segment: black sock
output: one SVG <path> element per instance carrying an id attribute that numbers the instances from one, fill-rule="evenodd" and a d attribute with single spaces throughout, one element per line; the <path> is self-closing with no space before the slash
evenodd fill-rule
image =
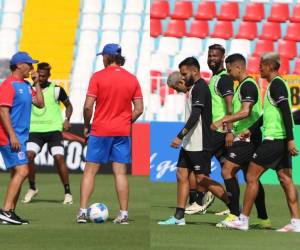
<path id="1" fill-rule="evenodd" d="M 194 204 L 192 203 L 196 202 L 197 198 L 197 193 L 196 189 L 190 189 L 189 192 L 189 204 Z"/>
<path id="2" fill-rule="evenodd" d="M 203 205 L 203 201 L 205 194 L 205 192 L 197 192 L 197 201 L 196 201 L 198 205 L 202 206 Z"/>
<path id="3" fill-rule="evenodd" d="M 184 218 L 185 209 L 183 208 L 176 207 L 176 211 L 174 217 L 179 220 L 183 218 Z"/>
<path id="4" fill-rule="evenodd" d="M 70 187 L 70 185 L 68 184 L 64 184 L 65 194 L 71 194 Z"/>
<path id="5" fill-rule="evenodd" d="M 227 192 L 231 194 L 230 199 L 229 205 L 230 213 L 233 214 L 237 216 L 239 216 L 240 213 L 239 208 L 239 201 L 240 191 L 238 182 L 236 178 L 234 178 L 236 177 L 225 180 L 224 181 L 226 188 Z"/>
<path id="6" fill-rule="evenodd" d="M 29 183 L 30 189 L 35 190 L 36 190 L 35 181 L 29 181 Z"/>
<path id="7" fill-rule="evenodd" d="M 265 194 L 264 189 L 260 181 L 259 182 L 259 188 L 257 196 L 255 201 L 255 205 L 257 210 L 258 218 L 263 219 L 268 219 L 268 217 L 265 205 Z"/>

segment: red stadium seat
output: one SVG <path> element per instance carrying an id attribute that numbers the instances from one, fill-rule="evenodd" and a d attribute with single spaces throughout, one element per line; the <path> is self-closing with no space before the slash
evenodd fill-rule
<path id="1" fill-rule="evenodd" d="M 289 23 L 287 27 L 287 31 L 286 34 L 285 39 L 290 40 L 296 41 L 300 41 L 300 23 Z"/>
<path id="2" fill-rule="evenodd" d="M 243 39 L 253 40 L 254 39 L 257 37 L 257 26 L 256 22 L 242 21 L 240 24 L 238 34 L 237 33 L 236 38 Z"/>
<path id="3" fill-rule="evenodd" d="M 193 7 L 192 2 L 188 1 L 177 1 L 179 2 L 175 2 L 174 11 L 172 15 L 170 16 L 174 19 L 186 19 L 190 18 L 193 14 Z"/>
<path id="4" fill-rule="evenodd" d="M 290 72 L 290 68 L 289 59 L 284 57 L 280 57 L 281 64 L 279 69 L 279 73 L 284 75 L 285 74 L 289 74 Z"/>
<path id="5" fill-rule="evenodd" d="M 166 96 L 166 93 L 171 94 L 175 94 L 175 90 L 171 88 L 170 87 L 169 89 L 166 84 L 163 84 L 160 88 L 160 95 L 161 101 L 161 105 L 164 105 Z M 167 91 L 168 88 L 168 92 Z"/>
<path id="6" fill-rule="evenodd" d="M 270 15 L 268 19 L 268 21 L 279 22 L 284 22 L 289 19 L 289 8 L 288 4 L 282 3 L 272 3 L 272 5 Z"/>
<path id="7" fill-rule="evenodd" d="M 159 85 L 160 87 L 163 83 L 162 82 L 162 73 L 160 71 L 152 70 L 150 71 L 151 83 L 151 93 L 154 93 L 158 87 Z"/>
<path id="8" fill-rule="evenodd" d="M 253 55 L 256 56 L 260 56 L 265 53 L 267 52 L 271 52 L 274 51 L 274 42 L 270 40 L 258 40 L 256 43 L 255 49 Z"/>
<path id="9" fill-rule="evenodd" d="M 232 21 L 238 18 L 239 16 L 239 6 L 238 2 L 224 2 L 221 6 L 220 14 L 218 15 L 218 19 L 221 20 L 227 20 Z"/>
<path id="10" fill-rule="evenodd" d="M 151 37 L 156 37 L 162 34 L 162 29 L 161 20 L 159 19 L 152 19 L 151 17 L 150 24 L 150 33 Z"/>
<path id="11" fill-rule="evenodd" d="M 264 5 L 263 3 L 251 2 L 246 5 L 245 15 L 243 16 L 243 20 L 246 21 L 251 21 L 258 22 L 263 20 L 265 16 Z"/>
<path id="12" fill-rule="evenodd" d="M 206 38 L 209 34 L 209 28 L 208 21 L 204 20 L 194 20 L 191 24 L 189 33 L 186 35 L 190 37 Z"/>
<path id="13" fill-rule="evenodd" d="M 294 5 L 293 9 L 293 13 L 291 17 L 290 16 L 290 21 L 295 22 L 300 22 L 300 3 L 299 3 L 295 5 Z"/>
<path id="14" fill-rule="evenodd" d="M 292 59 L 297 56 L 297 46 L 295 41 L 284 40 L 280 40 L 278 44 L 278 52 L 280 55 L 289 59 Z"/>
<path id="15" fill-rule="evenodd" d="M 151 18 L 154 18 L 163 19 L 169 16 L 169 1 L 167 0 L 156 0 L 151 4 L 151 8 L 150 13 Z"/>
<path id="16" fill-rule="evenodd" d="M 300 58 L 297 58 L 295 62 L 295 66 L 293 71 L 293 75 L 294 74 L 300 75 Z"/>
<path id="17" fill-rule="evenodd" d="M 167 30 L 164 34 L 164 36 L 168 36 L 180 38 L 186 35 L 186 25 L 184 20 L 171 19 L 168 24 Z"/>
<path id="18" fill-rule="evenodd" d="M 194 17 L 197 19 L 205 20 L 209 20 L 213 19 L 216 15 L 216 7 L 215 2 L 211 1 L 204 1 L 200 3 L 199 3 L 197 12 Z"/>
<path id="19" fill-rule="evenodd" d="M 233 35 L 233 25 L 231 21 L 217 21 L 217 23 L 215 25 L 214 31 L 211 37 L 215 38 L 230 39 Z"/>
<path id="20" fill-rule="evenodd" d="M 259 57 L 252 56 L 254 57 L 249 57 L 247 60 L 247 72 L 250 74 L 255 74 L 259 73 L 259 69 L 260 59 Z"/>
<path id="21" fill-rule="evenodd" d="M 262 39 L 271 40 L 275 41 L 281 38 L 281 28 L 280 23 L 274 22 L 268 22 L 264 23 L 262 28 L 262 32 L 259 38 Z"/>

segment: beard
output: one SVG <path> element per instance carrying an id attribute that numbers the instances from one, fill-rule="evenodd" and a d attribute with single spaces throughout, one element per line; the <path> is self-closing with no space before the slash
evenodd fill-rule
<path id="1" fill-rule="evenodd" d="M 185 80 L 185 85 L 188 87 L 192 86 L 194 83 L 193 79 L 192 78 L 191 76 L 189 79 Z"/>
<path id="2" fill-rule="evenodd" d="M 212 65 L 213 64 L 208 64 L 209 68 L 211 71 L 215 71 L 219 69 L 221 64 L 221 62 L 216 62 Z"/>

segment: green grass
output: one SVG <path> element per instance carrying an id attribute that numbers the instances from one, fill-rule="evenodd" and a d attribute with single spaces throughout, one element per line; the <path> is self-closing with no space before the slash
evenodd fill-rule
<path id="1" fill-rule="evenodd" d="M 217 199 L 205 215 L 190 215 L 186 216 L 187 226 L 161 226 L 156 224 L 158 220 L 166 219 L 170 216 L 174 214 L 176 203 L 176 183 L 151 183 L 151 236 L 150 240 L 151 248 L 157 250 L 162 249 L 177 250 L 198 249 L 213 250 L 217 249 L 224 250 L 258 250 L 262 249 L 267 250 L 284 249 L 293 250 L 300 249 L 300 235 L 296 233 L 279 233 L 274 230 L 251 230 L 247 232 L 216 228 L 214 225 L 225 217 L 214 216 L 214 212 L 224 210 L 225 206 Z M 265 186 L 266 194 L 266 199 L 267 209 L 273 225 L 274 229 L 281 227 L 288 223 L 290 219 L 288 210 L 283 192 L 280 186 L 269 185 Z M 256 217 L 255 207 L 252 214 L 252 218 Z M 244 188 L 243 186 L 241 193 L 243 195 Z M 298 193 L 300 190 L 299 185 L 298 188 Z"/>
<path id="2" fill-rule="evenodd" d="M 131 249 L 135 250 L 148 249 L 149 245 L 149 185 L 148 177 L 130 177 L 130 200 L 129 207 L 130 225 L 114 225 L 110 220 L 103 224 L 93 224 L 79 225 L 75 223 L 75 218 L 79 205 L 79 192 L 81 175 L 72 174 L 70 177 L 71 188 L 75 202 L 73 205 L 62 205 L 64 193 L 58 175 L 54 174 L 39 174 L 37 177 L 37 185 L 39 190 L 39 194 L 32 203 L 28 204 L 19 203 L 17 209 L 17 213 L 22 217 L 29 219 L 32 224 L 19 226 L 5 225 L 0 225 L 0 249 L 7 250 L 20 249 L 24 250 L 29 249 L 43 249 L 41 250 L 54 249 L 58 250 L 65 249 Z M 90 203 L 98 202 L 102 202 L 108 206 L 111 220 L 118 214 L 118 203 L 114 188 L 113 176 L 109 175 L 99 175 L 96 179 L 96 186 L 92 197 Z M 0 202 L 3 203 L 4 195 L 6 191 L 6 187 L 9 177 L 8 173 L 2 173 L 0 176 Z M 27 190 L 28 186 L 27 181 L 23 186 L 21 198 Z"/>

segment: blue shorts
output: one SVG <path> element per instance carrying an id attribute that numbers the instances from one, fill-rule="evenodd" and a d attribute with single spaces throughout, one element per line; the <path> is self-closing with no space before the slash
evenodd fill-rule
<path id="1" fill-rule="evenodd" d="M 105 164 L 111 161 L 121 163 L 131 163 L 131 138 L 128 136 L 115 136 L 111 137 L 97 136 L 89 136 L 88 142 L 87 146 L 86 161 L 101 164 Z"/>
<path id="2" fill-rule="evenodd" d="M 8 169 L 13 168 L 17 166 L 27 164 L 28 162 L 28 160 L 26 152 L 26 144 L 24 143 L 22 144 L 21 145 L 21 150 L 18 152 L 12 151 L 11 145 L 0 146 L 0 151 L 6 168 Z"/>

